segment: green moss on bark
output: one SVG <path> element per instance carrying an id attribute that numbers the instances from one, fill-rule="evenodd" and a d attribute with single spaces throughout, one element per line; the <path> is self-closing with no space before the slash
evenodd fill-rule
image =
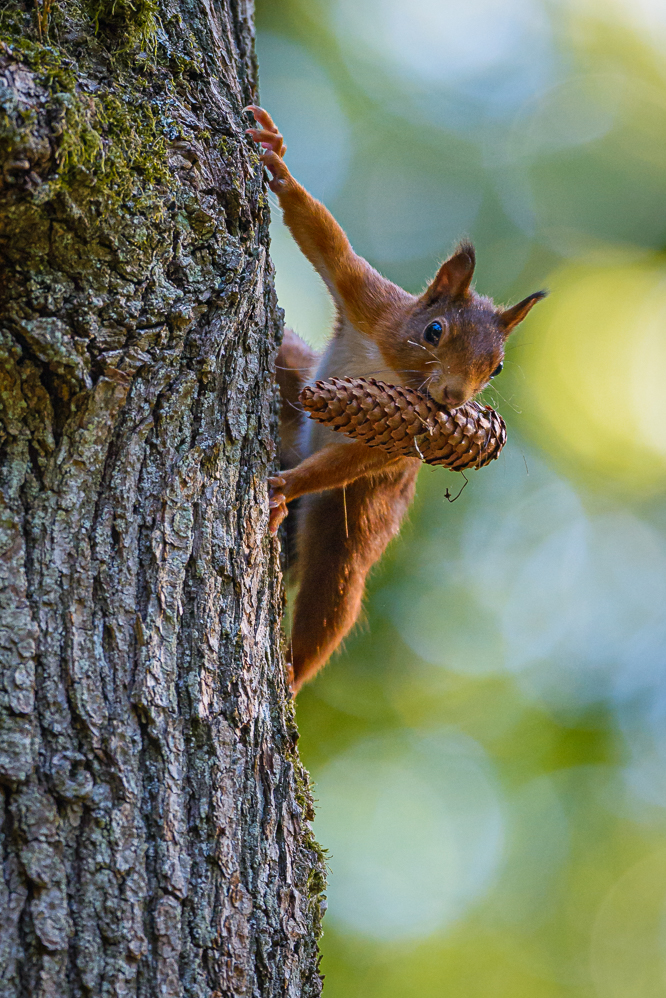
<path id="1" fill-rule="evenodd" d="M 154 49 L 156 45 L 156 34 L 159 22 L 158 13 L 159 7 L 155 0 L 95 0 L 88 9 L 97 29 L 117 38 L 121 48 L 128 49 L 138 44 L 142 48 Z"/>
<path id="2" fill-rule="evenodd" d="M 104 94 L 99 97 L 82 96 L 72 93 L 58 95 L 64 111 L 64 125 L 57 154 L 65 183 L 72 184 L 81 170 L 93 175 L 96 188 L 103 188 L 110 202 L 124 200 L 133 194 L 146 191 L 146 185 L 168 184 L 170 178 L 166 158 L 167 154 L 164 128 L 150 104 L 126 98 L 122 102 L 112 94 Z"/>
<path id="3" fill-rule="evenodd" d="M 50 200 L 62 189 L 75 196 L 79 189 L 87 201 L 92 197 L 99 203 L 101 216 L 123 205 L 134 210 L 146 208 L 159 213 L 159 201 L 173 181 L 168 165 L 166 132 L 174 127 L 160 102 L 147 95 L 141 79 L 128 81 L 120 98 L 115 90 L 96 88 L 94 95 L 84 91 L 77 80 L 72 60 L 54 46 L 43 45 L 30 39 L 23 39 L 10 45 L 5 42 L 1 48 L 34 70 L 36 81 L 44 91 L 40 101 L 46 108 L 50 129 L 45 137 L 51 147 L 52 161 L 37 179 L 47 181 L 32 193 L 37 204 Z M 31 107 L 23 107 L 9 91 L 0 92 L 0 156 L 3 161 L 32 161 L 31 151 L 39 141 L 44 125 Z"/>

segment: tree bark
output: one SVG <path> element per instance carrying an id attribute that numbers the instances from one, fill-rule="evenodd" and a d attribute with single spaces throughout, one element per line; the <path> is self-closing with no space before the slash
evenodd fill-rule
<path id="1" fill-rule="evenodd" d="M 68 0 L 52 7 L 49 0 L 13 0 L 0 14 L 0 453 L 0 780 L 5 800 L 0 819 L 0 993 L 4 998 L 139 995 L 145 998 L 320 995 L 317 949 L 324 881 L 322 857 L 307 823 L 312 816 L 307 777 L 300 765 L 281 649 L 282 590 L 277 548 L 267 534 L 266 478 L 275 456 L 276 404 L 271 372 L 280 329 L 268 252 L 268 210 L 259 160 L 244 137 L 243 106 L 256 99 L 252 9 L 246 0 Z"/>

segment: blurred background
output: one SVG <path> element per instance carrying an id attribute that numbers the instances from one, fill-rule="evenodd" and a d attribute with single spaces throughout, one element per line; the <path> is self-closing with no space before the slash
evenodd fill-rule
<path id="1" fill-rule="evenodd" d="M 447 486 L 455 496 L 463 479 L 442 469 L 422 468 L 411 519 L 371 579 L 365 623 L 298 701 L 302 754 L 315 783 L 317 838 L 329 850 L 330 886 L 323 949 L 326 998 L 502 998 L 649 998 L 666 995 L 666 276 L 666 4 L 654 0 L 257 0 L 261 97 L 287 138 L 287 161 L 297 178 L 329 206 L 359 252 L 408 291 L 419 292 L 460 237 L 471 236 L 478 250 L 477 290 L 509 304 L 544 286 L 552 292 L 510 339 L 504 372 L 486 394 L 509 424 L 509 442 L 499 462 L 475 474 L 456 503 L 444 501 Z M 322 345 L 332 316 L 324 290 L 273 211 L 273 247 L 278 293 L 289 324 L 314 345 Z"/>

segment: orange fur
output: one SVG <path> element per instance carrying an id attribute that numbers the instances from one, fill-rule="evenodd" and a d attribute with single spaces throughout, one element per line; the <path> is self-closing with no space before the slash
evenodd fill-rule
<path id="1" fill-rule="evenodd" d="M 382 276 L 354 252 L 345 233 L 322 203 L 313 198 L 291 175 L 284 161 L 285 142 L 266 110 L 250 107 L 260 127 L 246 130 L 265 150 L 262 161 L 272 176 L 269 186 L 277 194 L 285 221 L 299 247 L 323 279 L 335 303 L 338 315 L 336 334 L 319 363 L 315 377 L 370 376 L 428 391 L 436 401 L 454 408 L 471 399 L 501 368 L 506 337 L 545 293 L 538 292 L 505 311 L 471 289 L 476 254 L 470 243 L 463 243 L 439 269 L 433 281 L 419 298 L 406 292 Z M 279 476 L 270 479 L 270 527 L 273 533 L 287 514 L 287 503 L 305 495 L 298 517 L 299 586 L 292 633 L 294 689 L 313 676 L 352 627 L 359 613 L 367 573 L 396 533 L 413 496 L 419 461 L 391 458 L 380 450 L 337 438 L 333 432 L 319 426 L 295 426 L 289 411 L 308 349 L 289 331 L 277 363 L 289 371 L 278 371 L 284 399 L 283 432 L 289 453 Z"/>
<path id="2" fill-rule="evenodd" d="M 278 192 L 284 220 L 302 251 L 322 277 L 352 325 L 367 336 L 374 337 L 379 328 L 393 323 L 397 311 L 407 311 L 411 303 L 411 296 L 375 271 L 365 260 L 355 254 L 344 232 L 325 207 L 309 195 L 303 187 L 291 178 Z"/>
<path id="3" fill-rule="evenodd" d="M 283 516 L 275 514 L 274 519 L 278 521 L 277 526 L 286 513 L 286 504 L 306 494 L 342 487 L 363 476 L 377 473 L 399 459 L 377 448 L 371 448 L 362 443 L 341 441 L 340 443 L 332 443 L 306 457 L 294 469 L 282 471 L 280 475 L 268 480 L 275 490 L 272 497 L 273 510 L 281 509 Z"/>

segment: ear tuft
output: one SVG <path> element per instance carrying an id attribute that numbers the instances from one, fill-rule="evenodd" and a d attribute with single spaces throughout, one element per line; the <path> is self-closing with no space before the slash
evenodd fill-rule
<path id="1" fill-rule="evenodd" d="M 528 296 L 520 302 L 510 308 L 499 313 L 499 321 L 505 337 L 521 322 L 522 322 L 534 305 L 539 301 L 545 298 L 548 294 L 548 290 L 542 290 Z"/>
<path id="2" fill-rule="evenodd" d="M 440 268 L 434 279 L 422 296 L 423 303 L 430 304 L 440 297 L 446 296 L 452 298 L 459 297 L 467 293 L 473 276 L 476 260 L 474 247 L 469 241 L 462 241 L 454 253 Z"/>

